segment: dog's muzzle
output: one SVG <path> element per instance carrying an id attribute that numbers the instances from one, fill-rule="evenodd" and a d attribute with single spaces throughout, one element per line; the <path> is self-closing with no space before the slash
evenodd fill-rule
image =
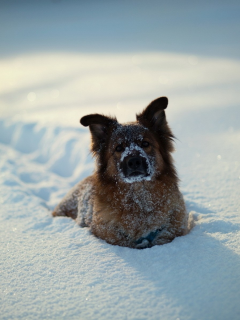
<path id="1" fill-rule="evenodd" d="M 130 155 L 126 157 L 125 157 L 120 166 L 123 173 L 125 177 L 130 177 L 147 176 L 149 175 L 148 171 L 148 167 L 147 162 L 145 158 L 139 155 Z"/>

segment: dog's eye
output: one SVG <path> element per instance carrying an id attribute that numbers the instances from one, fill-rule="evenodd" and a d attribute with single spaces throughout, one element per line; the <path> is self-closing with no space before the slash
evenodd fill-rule
<path id="1" fill-rule="evenodd" d="M 149 142 L 147 141 L 142 141 L 142 145 L 140 145 L 144 148 L 147 148 L 149 146 Z"/>
<path id="2" fill-rule="evenodd" d="M 114 149 L 118 152 L 120 152 L 124 150 L 123 146 L 121 145 L 119 145 Z"/>

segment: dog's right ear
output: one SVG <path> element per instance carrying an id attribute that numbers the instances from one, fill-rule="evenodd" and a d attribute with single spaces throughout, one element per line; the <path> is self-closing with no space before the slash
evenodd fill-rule
<path id="1" fill-rule="evenodd" d="M 80 123 L 84 126 L 89 126 L 92 136 L 92 151 L 98 152 L 105 143 L 109 134 L 109 131 L 111 127 L 117 124 L 117 122 L 116 118 L 107 117 L 103 115 L 97 114 L 92 114 L 84 116 L 80 119 Z"/>

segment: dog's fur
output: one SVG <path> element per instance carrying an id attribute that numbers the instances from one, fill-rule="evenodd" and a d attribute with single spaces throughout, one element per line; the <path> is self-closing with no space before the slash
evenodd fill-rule
<path id="1" fill-rule="evenodd" d="M 95 173 L 76 185 L 65 197 L 53 212 L 53 216 L 67 216 L 77 220 L 81 226 L 88 226 L 94 235 L 112 244 L 134 248 L 143 248 L 166 243 L 171 241 L 176 237 L 188 233 L 188 219 L 183 198 L 178 187 L 178 179 L 171 155 L 174 137 L 167 123 L 164 109 L 167 108 L 168 100 L 165 96 L 151 102 L 143 112 L 137 115 L 137 122 L 119 124 L 115 118 L 94 114 L 84 116 L 80 121 L 83 126 L 89 126 L 92 137 L 91 149 L 96 161 L 96 169 Z"/>

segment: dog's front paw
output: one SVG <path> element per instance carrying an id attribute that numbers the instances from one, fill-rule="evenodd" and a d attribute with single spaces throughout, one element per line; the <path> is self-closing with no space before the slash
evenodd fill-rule
<path id="1" fill-rule="evenodd" d="M 161 232 L 165 229 L 165 226 L 162 227 L 154 231 L 152 231 L 145 236 L 143 236 L 137 240 L 135 242 L 136 248 L 142 249 L 145 248 L 149 248 L 155 245 L 155 241 L 159 236 Z"/>
<path id="2" fill-rule="evenodd" d="M 140 238 L 142 239 L 140 243 L 139 239 L 137 242 L 136 240 L 136 247 L 137 249 L 141 249 L 148 248 L 150 246 L 150 242 L 146 239 L 144 239 Z"/>

